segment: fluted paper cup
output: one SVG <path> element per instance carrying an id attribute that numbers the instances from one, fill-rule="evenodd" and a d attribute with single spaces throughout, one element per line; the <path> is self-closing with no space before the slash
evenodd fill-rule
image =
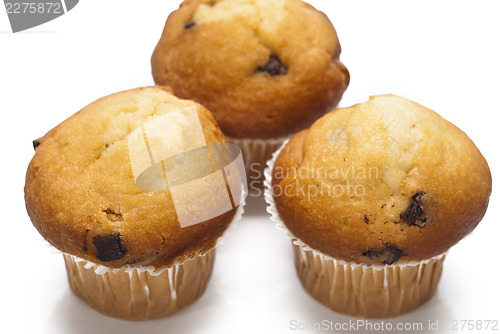
<path id="1" fill-rule="evenodd" d="M 168 316 L 173 314 L 196 301 L 204 292 L 212 272 L 215 258 L 215 247 L 206 253 L 168 267 L 138 266 L 125 266 L 121 268 L 109 268 L 77 257 L 69 254 L 63 254 L 70 284 L 72 291 L 94 309 L 108 316 L 133 321 L 154 319 Z M 238 208 L 228 230 L 233 229 L 242 216 L 244 209 L 244 202 Z M 229 231 L 226 231 L 222 237 L 217 240 L 216 247 L 223 242 Z"/>
<path id="2" fill-rule="evenodd" d="M 275 151 L 280 148 L 284 141 L 290 137 L 286 137 L 274 139 L 243 139 L 227 137 L 228 142 L 235 144 L 240 147 L 244 161 L 248 184 L 248 187 L 251 193 L 260 192 L 263 188 L 264 174 L 264 170 L 266 167 L 267 162 Z"/>
<path id="3" fill-rule="evenodd" d="M 94 309 L 108 316 L 129 320 L 149 320 L 164 317 L 175 313 L 179 310 L 191 304 L 203 294 L 211 275 L 215 257 L 215 250 L 211 250 L 204 255 L 174 266 L 164 269 L 157 273 L 146 270 L 122 268 L 118 270 L 109 270 L 97 275 L 92 264 L 69 254 L 64 255 L 70 285 L 74 293 Z"/>
<path id="4" fill-rule="evenodd" d="M 313 249 L 296 237 L 288 230 L 278 214 L 274 200 L 271 186 L 272 172 L 276 158 L 287 143 L 285 141 L 268 162 L 265 172 L 265 199 L 268 205 L 267 210 L 279 229 L 285 231 L 291 241 L 294 252 L 294 258 L 297 275 L 305 290 L 314 298 L 329 308 L 337 312 L 352 316 L 370 318 L 380 318 L 393 317 L 414 310 L 431 298 L 435 292 L 441 276 L 445 253 L 423 261 L 386 265 L 368 265 L 349 262 L 334 258 Z"/>

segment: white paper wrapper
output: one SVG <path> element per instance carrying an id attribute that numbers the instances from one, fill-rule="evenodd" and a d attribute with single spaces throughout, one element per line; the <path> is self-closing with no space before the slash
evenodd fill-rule
<path id="1" fill-rule="evenodd" d="M 89 306 L 106 315 L 127 320 L 147 320 L 164 317 L 173 314 L 182 308 L 191 304 L 203 294 L 212 272 L 215 256 L 215 248 L 204 255 L 177 265 L 164 269 L 160 274 L 153 276 L 150 272 L 137 269 L 133 270 L 122 268 L 117 271 L 111 270 L 101 274 L 96 274 L 92 268 L 87 268 L 85 262 L 71 255 L 64 254 L 70 285 L 75 294 L 85 301 Z"/>
<path id="2" fill-rule="evenodd" d="M 367 265 L 343 261 L 329 256 L 313 249 L 296 237 L 286 228 L 277 211 L 271 189 L 272 171 L 277 157 L 288 141 L 285 141 L 268 162 L 264 172 L 265 178 L 265 199 L 268 205 L 267 210 L 270 214 L 278 229 L 283 230 L 291 240 L 294 253 L 295 265 L 298 277 L 306 291 L 319 301 L 332 310 L 352 316 L 371 318 L 380 318 L 396 316 L 408 312 L 417 308 L 433 296 L 441 276 L 445 253 L 423 261 L 386 265 Z"/>
<path id="3" fill-rule="evenodd" d="M 168 267 L 156 268 L 152 266 L 125 266 L 121 268 L 109 268 L 77 257 L 69 254 L 63 254 L 68 274 L 69 283 L 74 293 L 86 302 L 89 306 L 106 315 L 127 320 L 148 320 L 168 316 L 189 305 L 199 298 L 204 292 L 213 268 L 216 248 L 205 254 Z M 243 216 L 245 202 L 243 202 L 238 208 L 232 222 L 222 237 L 218 239 L 216 247 L 220 245 L 229 232 Z"/>
<path id="4" fill-rule="evenodd" d="M 264 174 L 264 170 L 268 161 L 272 155 L 289 137 L 286 137 L 274 139 L 247 139 L 231 138 L 227 137 L 228 142 L 238 145 L 241 149 L 245 165 L 246 173 L 250 191 L 261 189 L 263 188 Z"/>

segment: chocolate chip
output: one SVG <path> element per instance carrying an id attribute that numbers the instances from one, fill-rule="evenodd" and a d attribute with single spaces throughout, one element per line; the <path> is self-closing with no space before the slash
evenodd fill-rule
<path id="1" fill-rule="evenodd" d="M 122 243 L 120 233 L 110 234 L 112 235 L 94 237 L 94 241 L 93 242 L 98 252 L 97 259 L 104 262 L 114 261 L 123 258 L 127 250 Z"/>
<path id="2" fill-rule="evenodd" d="M 375 250 L 369 249 L 361 254 L 372 260 L 383 263 L 388 265 L 392 264 L 400 259 L 403 254 L 403 252 L 394 246 L 389 244 L 384 244 L 384 248 L 381 250 Z"/>
<path id="3" fill-rule="evenodd" d="M 37 139 L 32 141 L 34 150 L 36 150 L 36 149 L 41 143 L 39 139 Z"/>
<path id="4" fill-rule="evenodd" d="M 408 224 L 411 225 L 416 225 L 420 227 L 424 227 L 427 220 L 424 210 L 422 206 L 423 205 L 422 201 L 422 197 L 427 194 L 423 192 L 418 192 L 412 196 L 412 201 L 406 211 L 402 214 L 400 214 L 400 218 Z"/>
<path id="5" fill-rule="evenodd" d="M 364 222 L 367 224 L 369 224 L 369 220 L 366 214 L 364 216 Z"/>
<path id="6" fill-rule="evenodd" d="M 265 66 L 257 68 L 257 71 L 262 72 L 266 72 L 270 74 L 272 76 L 283 75 L 287 73 L 287 69 L 282 63 L 279 57 L 275 56 L 270 56 L 268 62 Z"/>
<path id="7" fill-rule="evenodd" d="M 189 29 L 190 29 L 196 25 L 197 24 L 193 21 L 189 21 L 191 22 L 187 22 L 184 26 L 184 29 L 188 30 Z"/>

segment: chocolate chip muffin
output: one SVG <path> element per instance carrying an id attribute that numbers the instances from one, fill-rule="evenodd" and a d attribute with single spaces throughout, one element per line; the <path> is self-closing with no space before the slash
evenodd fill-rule
<path id="1" fill-rule="evenodd" d="M 237 210 L 234 206 L 226 212 L 187 226 L 180 224 L 181 213 L 170 178 L 168 185 L 157 188 L 139 185 L 150 165 L 160 166 L 167 175 L 172 172 L 165 159 L 195 148 L 202 149 L 215 143 L 225 143 L 224 136 L 210 112 L 202 106 L 192 101 L 177 99 L 167 87 L 148 87 L 113 94 L 90 104 L 34 142 L 36 152 L 27 170 L 25 190 L 26 207 L 33 224 L 47 241 L 64 253 L 71 285 L 75 293 L 96 309 L 108 315 L 133 320 L 151 319 L 167 315 L 192 302 L 203 292 L 212 268 L 216 243 L 233 219 Z M 201 190 L 192 187 L 182 194 L 193 201 L 203 195 Z M 198 216 L 208 209 L 197 203 L 196 211 Z M 152 175 L 149 185 L 165 181 Z M 184 166 L 192 174 L 197 169 L 192 166 Z M 178 272 L 182 275 L 182 280 L 174 280 Z M 94 289 L 97 283 L 103 289 Z M 163 157 L 157 159 L 158 150 Z M 218 204 L 211 202 L 206 207 Z"/>
<path id="2" fill-rule="evenodd" d="M 224 133 L 244 150 L 247 164 L 254 162 L 264 166 L 273 151 L 283 142 L 283 138 L 309 126 L 319 117 L 337 105 L 349 83 L 349 74 L 346 68 L 339 60 L 341 50 L 335 29 L 326 15 L 301 0 L 281 0 L 277 1 L 259 0 L 186 0 L 168 18 L 161 38 L 152 55 L 152 71 L 155 83 L 170 85 L 177 96 L 196 100 L 211 110 Z"/>
<path id="3" fill-rule="evenodd" d="M 433 295 L 440 277 L 444 253 L 473 230 L 485 214 L 491 191 L 491 175 L 486 161 L 466 134 L 431 110 L 405 99 L 391 95 L 371 97 L 368 102 L 331 112 L 314 123 L 310 128 L 295 135 L 277 157 L 269 174 L 267 199 L 272 205 L 271 210 L 293 235 L 297 270 L 304 287 L 316 298 L 334 310 L 356 316 L 375 317 L 394 316 L 414 309 Z"/>

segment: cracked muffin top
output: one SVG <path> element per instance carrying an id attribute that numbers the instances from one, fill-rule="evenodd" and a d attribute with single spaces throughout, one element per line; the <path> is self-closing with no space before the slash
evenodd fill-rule
<path id="1" fill-rule="evenodd" d="M 28 213 L 34 225 L 45 239 L 59 250 L 108 267 L 119 267 L 125 265 L 151 265 L 157 267 L 177 263 L 212 249 L 234 216 L 235 209 L 224 214 L 198 224 L 181 228 L 170 190 L 147 190 L 137 187 L 131 162 L 129 139 L 134 130 L 145 126 L 146 122 L 184 108 L 194 108 L 193 114 L 197 114 L 206 144 L 225 142 L 225 138 L 209 111 L 195 102 L 176 98 L 167 87 L 148 87 L 117 93 L 97 100 L 60 124 L 34 143 L 36 151 L 26 174 L 25 199 Z M 167 133 L 171 137 L 168 142 L 175 149 L 184 148 L 189 142 L 189 135 L 193 130 L 182 126 L 182 119 L 178 117 L 180 125 L 174 133 Z M 198 196 L 193 191 L 189 196 Z"/>
<path id="2" fill-rule="evenodd" d="M 217 0 L 186 0 L 168 18 L 162 36 L 152 55 L 152 73 L 156 83 L 170 85 L 178 97 L 193 99 L 207 107 L 213 114 L 225 134 L 235 138 L 276 138 L 286 136 L 310 126 L 314 121 L 337 105 L 349 83 L 349 72 L 339 60 L 341 48 L 334 28 L 326 15 L 301 0 Z"/>
<path id="3" fill-rule="evenodd" d="M 424 260 L 445 252 L 474 229 L 485 213 L 491 191 L 491 175 L 486 161 L 466 134 L 434 112 L 411 101 L 392 95 L 371 97 L 368 102 L 333 111 L 316 121 L 310 128 L 295 135 L 278 155 L 273 171 L 272 190 L 278 213 L 291 233 L 314 249 L 335 258 L 363 264 L 388 264 Z"/>

